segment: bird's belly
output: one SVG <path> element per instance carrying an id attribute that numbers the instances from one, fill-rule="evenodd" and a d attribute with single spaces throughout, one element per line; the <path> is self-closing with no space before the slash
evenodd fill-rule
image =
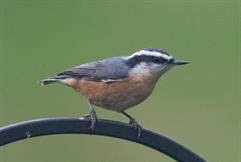
<path id="1" fill-rule="evenodd" d="M 148 82 L 144 82 L 143 80 L 139 80 L 130 78 L 126 79 L 125 79 L 111 83 L 97 82 L 92 81 L 82 80 L 79 81 L 79 85 L 77 91 L 78 91 L 84 96 L 90 100 L 92 104 L 111 110 L 118 111 L 123 111 L 126 109 L 138 104 L 143 101 L 149 96 L 152 91 L 155 84 L 156 83 Z"/>

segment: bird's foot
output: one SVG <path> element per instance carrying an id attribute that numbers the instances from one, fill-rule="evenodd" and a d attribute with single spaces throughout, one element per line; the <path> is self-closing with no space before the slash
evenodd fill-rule
<path id="1" fill-rule="evenodd" d="M 95 127 L 97 120 L 96 112 L 94 110 L 90 112 L 91 113 L 84 116 L 82 117 L 89 119 L 90 119 L 91 123 L 91 126 L 88 128 L 91 129 L 93 132 L 95 129 Z"/>
<path id="2" fill-rule="evenodd" d="M 137 137 L 139 138 L 141 135 L 143 129 L 141 125 L 134 119 L 131 119 L 129 122 L 129 123 L 133 128 L 137 130 Z"/>
<path id="3" fill-rule="evenodd" d="M 90 119 L 90 114 L 84 114 L 86 115 L 81 116 L 81 118 Z"/>

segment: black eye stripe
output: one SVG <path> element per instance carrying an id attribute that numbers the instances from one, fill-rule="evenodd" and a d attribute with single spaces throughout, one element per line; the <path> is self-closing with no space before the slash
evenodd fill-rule
<path id="1" fill-rule="evenodd" d="M 139 56 L 142 57 L 142 61 L 144 62 L 148 62 L 159 63 L 159 64 L 167 62 L 168 60 L 164 58 L 155 56 Z"/>
<path id="2" fill-rule="evenodd" d="M 156 64 L 160 64 L 168 62 L 169 60 L 162 57 L 152 56 L 142 55 L 139 55 L 135 56 L 131 58 L 127 61 L 127 64 L 132 67 L 133 67 L 142 62 L 144 62 L 148 63 L 152 62 Z"/>

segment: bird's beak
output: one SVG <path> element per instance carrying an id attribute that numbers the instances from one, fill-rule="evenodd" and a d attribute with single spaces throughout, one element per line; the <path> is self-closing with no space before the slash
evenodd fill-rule
<path id="1" fill-rule="evenodd" d="M 173 60 L 172 64 L 175 65 L 180 65 L 189 64 L 189 62 L 182 60 Z"/>

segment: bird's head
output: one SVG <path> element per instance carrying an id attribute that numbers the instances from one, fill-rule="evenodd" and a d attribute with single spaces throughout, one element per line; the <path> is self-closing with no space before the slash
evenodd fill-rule
<path id="1" fill-rule="evenodd" d="M 133 70 L 137 72 L 139 71 L 140 73 L 145 70 L 146 70 L 151 73 L 151 75 L 159 77 L 171 68 L 177 65 L 182 65 L 187 64 L 190 62 L 180 60 L 176 60 L 169 54 L 163 50 L 162 49 L 154 48 L 145 48 L 145 49 L 138 51 L 134 53 L 126 58 L 127 63 L 131 68 Z"/>

